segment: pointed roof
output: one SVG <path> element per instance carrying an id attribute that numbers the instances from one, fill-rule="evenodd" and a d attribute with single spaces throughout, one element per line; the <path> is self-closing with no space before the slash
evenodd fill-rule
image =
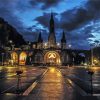
<path id="1" fill-rule="evenodd" d="M 50 22 L 50 23 L 54 24 L 54 17 L 52 12 L 51 11 Z"/>
<path id="2" fill-rule="evenodd" d="M 55 32 L 55 28 L 54 21 L 53 13 L 51 11 L 50 24 L 49 22 L 50 27 L 49 25 L 49 31 L 50 33 L 54 33 Z"/>
<path id="3" fill-rule="evenodd" d="M 64 30 L 62 34 L 61 42 L 66 42 L 66 38 Z"/>
<path id="4" fill-rule="evenodd" d="M 41 33 L 40 31 L 38 38 L 38 43 L 42 43 L 43 41 L 41 34 Z"/>
<path id="5" fill-rule="evenodd" d="M 51 11 L 51 15 L 50 19 L 53 19 L 53 13 Z"/>

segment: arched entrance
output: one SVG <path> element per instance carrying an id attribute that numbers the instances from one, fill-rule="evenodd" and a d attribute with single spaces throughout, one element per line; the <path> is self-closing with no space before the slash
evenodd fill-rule
<path id="1" fill-rule="evenodd" d="M 55 65 L 60 65 L 61 63 L 61 61 L 59 53 L 55 51 L 50 51 L 46 53 L 44 57 L 44 61 L 46 64 Z"/>
<path id="2" fill-rule="evenodd" d="M 26 52 L 22 52 L 19 57 L 19 65 L 25 65 L 27 56 Z"/>
<path id="3" fill-rule="evenodd" d="M 13 65 L 18 63 L 18 54 L 16 52 L 12 52 L 11 55 L 11 60 L 10 61 L 11 65 Z"/>
<path id="4" fill-rule="evenodd" d="M 36 53 L 34 60 L 35 63 L 43 63 L 43 57 L 42 53 Z"/>

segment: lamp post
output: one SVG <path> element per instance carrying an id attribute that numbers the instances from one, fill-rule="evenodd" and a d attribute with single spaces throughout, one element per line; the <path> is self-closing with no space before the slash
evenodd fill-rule
<path id="1" fill-rule="evenodd" d="M 20 92 L 20 86 L 21 78 L 21 74 L 24 72 L 20 70 L 17 70 L 16 73 L 18 79 L 17 84 L 17 88 L 16 91 L 18 95 Z"/>
<path id="2" fill-rule="evenodd" d="M 9 41 L 11 48 L 11 50 L 14 50 L 15 45 L 12 40 Z"/>
<path id="3" fill-rule="evenodd" d="M 12 46 L 11 43 L 12 45 L 12 40 L 9 40 L 10 46 L 11 46 L 11 50 L 12 50 Z"/>
<path id="4" fill-rule="evenodd" d="M 93 60 L 94 57 L 93 52 L 93 46 L 92 48 L 93 44 L 90 45 L 90 46 L 91 58 L 91 66 L 94 65 Z"/>
<path id="5" fill-rule="evenodd" d="M 71 63 L 71 65 L 74 65 L 74 61 L 73 63 L 74 58 L 72 56 L 72 64 L 71 61 L 68 66 L 69 68 L 70 64 Z M 72 45 L 70 44 L 69 43 L 68 48 L 71 52 L 71 49 Z"/>
<path id="6" fill-rule="evenodd" d="M 2 66 L 4 66 L 4 53 L 2 53 Z"/>
<path id="7" fill-rule="evenodd" d="M 72 60 L 73 62 L 73 68 L 74 66 L 74 56 Z"/>
<path id="8" fill-rule="evenodd" d="M 12 50 L 16 49 L 15 48 L 15 45 L 13 43 L 12 45 Z"/>
<path id="9" fill-rule="evenodd" d="M 93 48 L 91 48 L 91 65 L 93 65 Z"/>
<path id="10" fill-rule="evenodd" d="M 30 50 L 31 46 L 31 42 L 28 42 L 28 50 Z"/>
<path id="11" fill-rule="evenodd" d="M 93 71 L 88 71 L 88 75 L 89 73 L 91 80 L 90 78 L 91 84 L 91 97 L 93 94 L 93 88 L 92 81 L 93 83 L 92 78 L 92 77 L 94 73 Z"/>

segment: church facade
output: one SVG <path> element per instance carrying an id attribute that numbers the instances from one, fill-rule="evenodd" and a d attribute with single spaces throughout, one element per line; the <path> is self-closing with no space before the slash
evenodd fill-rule
<path id="1" fill-rule="evenodd" d="M 66 37 L 64 32 L 63 30 L 62 35 L 60 43 L 57 43 L 55 33 L 55 24 L 53 16 L 53 14 L 51 14 L 51 16 L 49 26 L 49 31 L 48 42 L 44 43 L 40 32 L 38 38 L 37 42 L 33 43 L 31 43 L 27 49 L 15 50 L 15 49 L 10 51 L 11 56 L 11 60 L 14 64 L 25 65 L 66 65 L 79 64 L 83 63 L 88 62 L 88 56 L 87 58 L 88 52 L 84 50 L 73 50 L 67 46 L 66 41 Z M 82 55 L 83 54 L 85 55 Z"/>

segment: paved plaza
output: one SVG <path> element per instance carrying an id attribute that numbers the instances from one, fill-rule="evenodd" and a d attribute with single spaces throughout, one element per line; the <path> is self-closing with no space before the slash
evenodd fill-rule
<path id="1" fill-rule="evenodd" d="M 87 100 L 91 99 L 92 100 L 99 100 L 100 92 L 100 68 L 96 67 L 90 68 L 90 69 L 83 67 L 80 66 L 79 68 L 78 66 L 70 67 L 66 66 L 61 68 L 55 67 L 33 67 L 25 66 L 27 67 L 21 66 L 17 67 L 9 66 L 7 67 L 3 66 L 1 67 L 0 68 L 0 100 Z M 93 84 L 93 94 L 91 94 L 91 78 L 87 71 L 90 70 L 94 71 L 94 73 L 92 77 Z M 22 73 L 19 78 L 18 75 L 16 75 L 16 73 L 17 70 L 20 70 L 24 73 Z"/>

